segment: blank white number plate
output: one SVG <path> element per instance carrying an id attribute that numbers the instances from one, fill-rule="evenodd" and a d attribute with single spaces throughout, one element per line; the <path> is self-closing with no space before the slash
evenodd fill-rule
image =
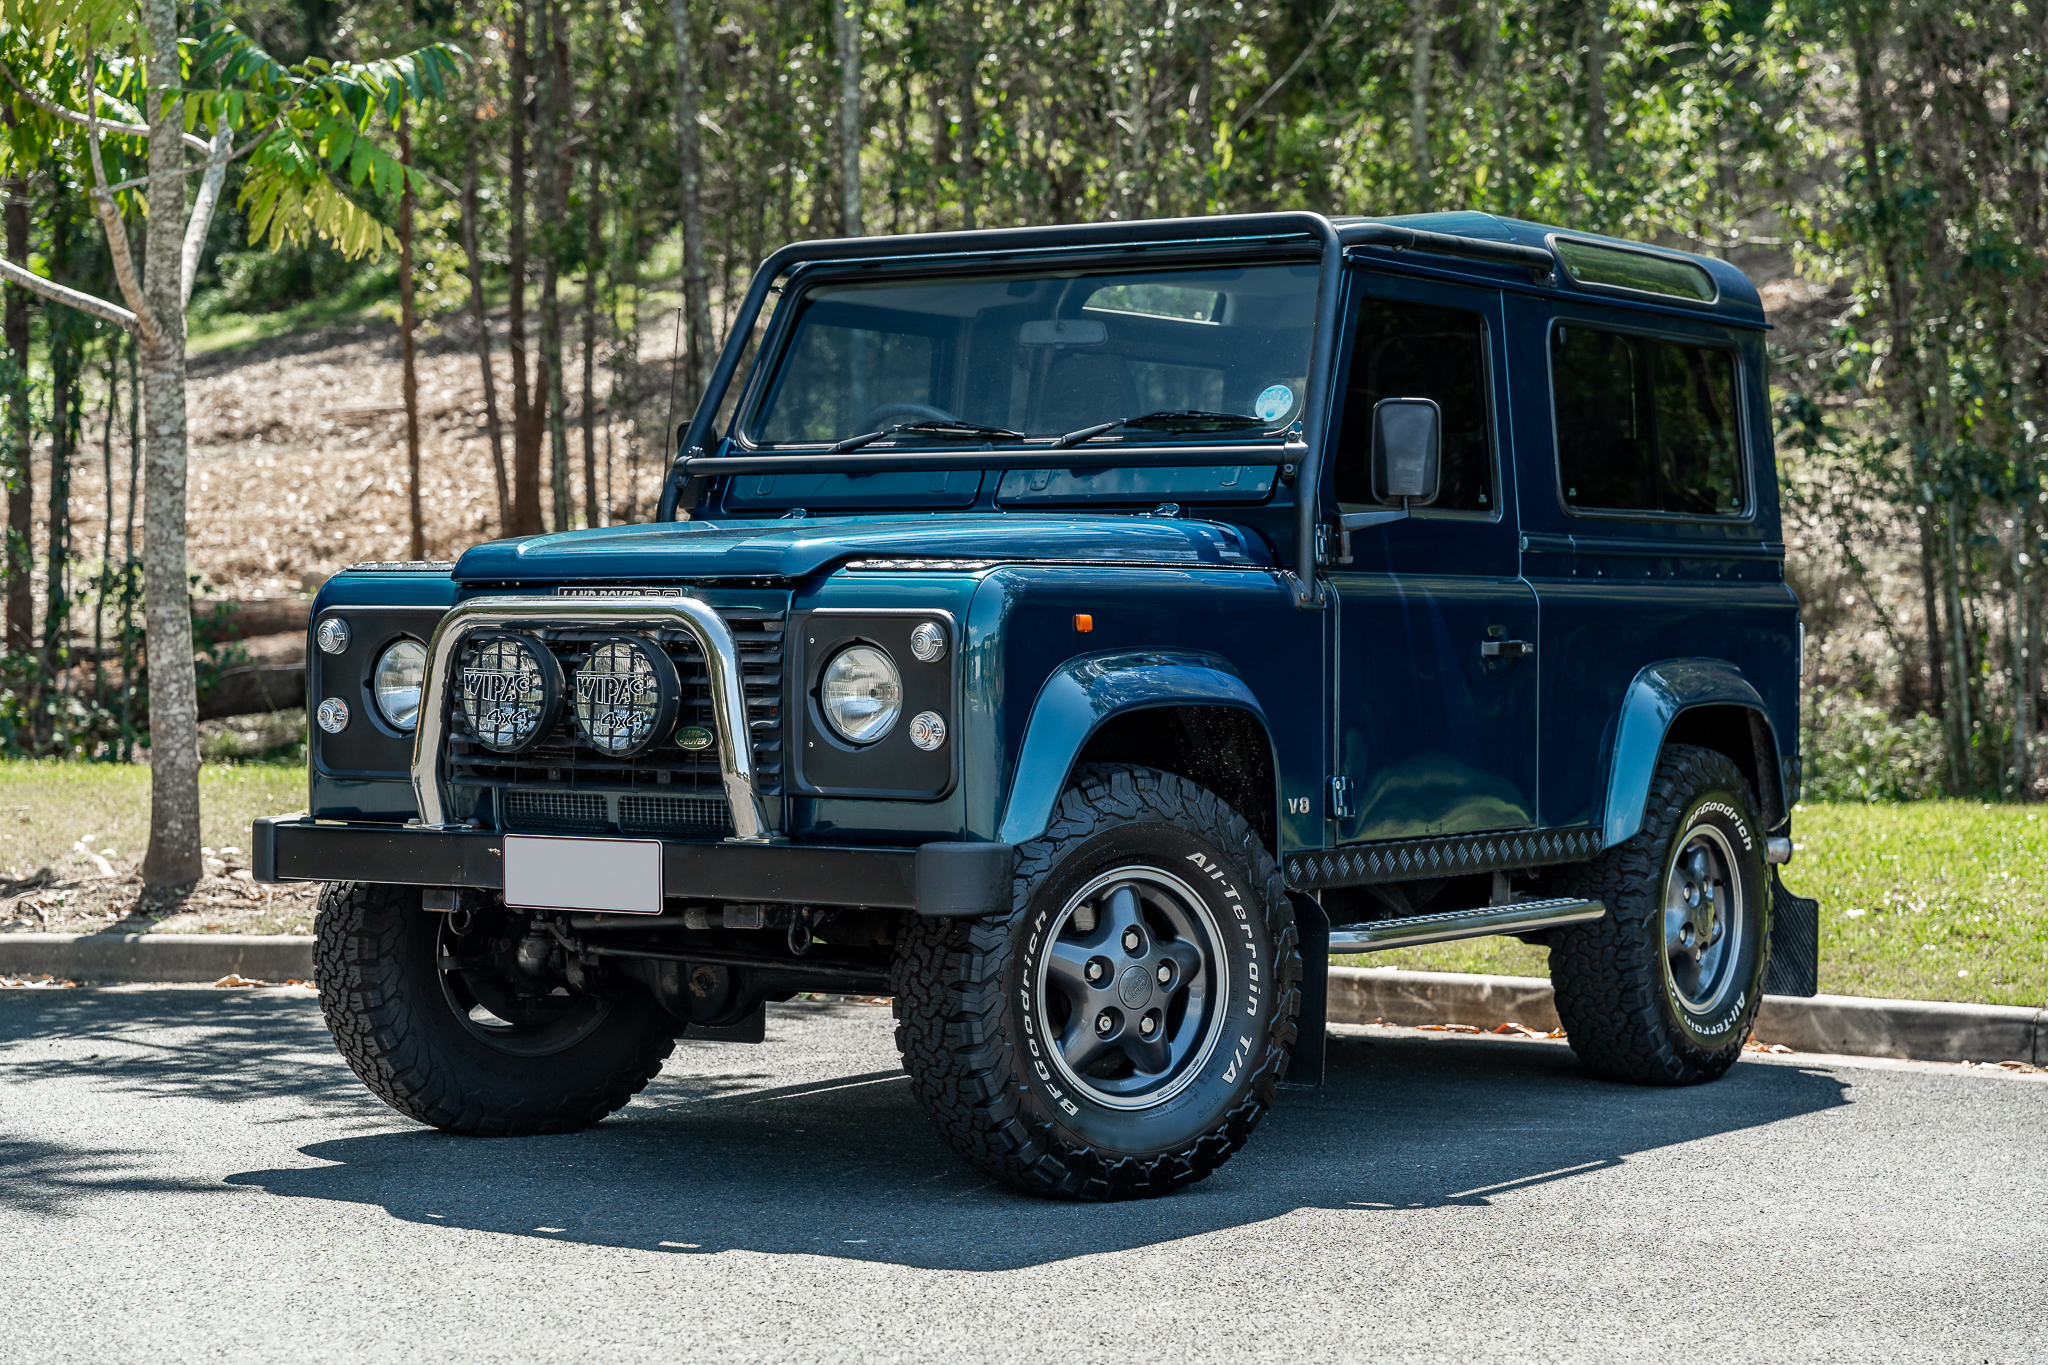
<path id="1" fill-rule="evenodd" d="M 503 840 L 505 902 L 511 906 L 657 914 L 663 909 L 662 850 L 659 840 L 595 839 L 508 835 Z"/>

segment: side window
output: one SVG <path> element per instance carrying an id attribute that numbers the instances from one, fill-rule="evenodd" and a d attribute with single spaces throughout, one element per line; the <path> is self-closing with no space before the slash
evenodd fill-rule
<path id="1" fill-rule="evenodd" d="M 1747 510 L 1747 491 L 1738 436 L 1733 355 L 1715 348 L 1560 324 L 1553 332 L 1551 367 L 1560 481 L 1567 507 L 1576 510 L 1660 513 L 1702 517 L 1739 516 Z"/>
<path id="2" fill-rule="evenodd" d="M 1467 312 L 1367 297 L 1358 311 L 1335 482 L 1337 499 L 1343 507 L 1377 506 L 1370 483 L 1371 416 L 1376 403 L 1385 398 L 1424 397 L 1436 401 L 1442 412 L 1442 482 L 1434 508 L 1491 513 L 1496 506 L 1482 318 Z"/>

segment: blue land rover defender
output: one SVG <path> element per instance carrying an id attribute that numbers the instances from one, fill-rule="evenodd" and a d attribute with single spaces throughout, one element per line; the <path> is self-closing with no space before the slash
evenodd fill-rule
<path id="1" fill-rule="evenodd" d="M 676 454 L 654 522 L 483 543 L 452 563 L 360 563 L 325 585 L 312 613 L 310 812 L 257 822 L 257 879 L 320 881 L 319 998 L 339 1047 L 369 1088 L 408 1116 L 462 1134 L 579 1129 L 628 1103 L 683 1038 L 761 1042 L 765 1004 L 805 991 L 890 995 L 913 1092 L 960 1154 L 988 1174 L 1040 1195 L 1108 1199 L 1160 1193 L 1206 1176 L 1246 1141 L 1282 1085 L 1320 1078 L 1328 956 L 1495 933 L 1545 944 L 1570 1046 L 1599 1075 L 1655 1085 L 1712 1080 L 1736 1060 L 1765 990 L 1812 994 L 1817 912 L 1778 883 L 1798 784 L 1799 611 L 1785 580 L 1758 292 L 1725 262 L 1472 213 L 1377 221 L 1281 214 L 809 242 L 776 252 L 757 273 Z"/>

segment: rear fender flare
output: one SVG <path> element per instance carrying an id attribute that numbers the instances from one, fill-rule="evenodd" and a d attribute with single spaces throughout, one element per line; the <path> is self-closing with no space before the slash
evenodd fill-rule
<path id="1" fill-rule="evenodd" d="M 1669 730 L 1683 712 L 1707 705 L 1734 706 L 1750 712 L 1753 730 L 1759 725 L 1772 748 L 1768 770 L 1759 765 L 1763 781 L 1776 781 L 1779 749 L 1764 700 L 1737 667 L 1721 659 L 1683 658 L 1661 661 L 1643 668 L 1629 685 L 1619 713 L 1602 821 L 1602 847 L 1610 847 L 1629 839 L 1640 829 L 1656 765 Z M 1757 795 L 1769 808 L 1777 793 L 1764 790 Z"/>
<path id="2" fill-rule="evenodd" d="M 1065 662 L 1048 678 L 1035 699 L 1019 753 L 997 838 L 1006 844 L 1023 844 L 1045 831 L 1078 757 L 1094 733 L 1113 717 L 1139 710 L 1190 705 L 1238 707 L 1251 713 L 1272 742 L 1262 707 L 1229 663 L 1217 655 L 1188 651 L 1129 651 L 1082 657 Z"/>

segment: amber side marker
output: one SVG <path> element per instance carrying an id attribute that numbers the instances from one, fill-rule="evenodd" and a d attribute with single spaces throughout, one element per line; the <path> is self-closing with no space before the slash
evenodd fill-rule
<path id="1" fill-rule="evenodd" d="M 1093 619 L 1091 614 L 1078 614 L 1073 618 L 1074 628 L 1078 633 L 1088 633 L 1093 631 Z"/>

